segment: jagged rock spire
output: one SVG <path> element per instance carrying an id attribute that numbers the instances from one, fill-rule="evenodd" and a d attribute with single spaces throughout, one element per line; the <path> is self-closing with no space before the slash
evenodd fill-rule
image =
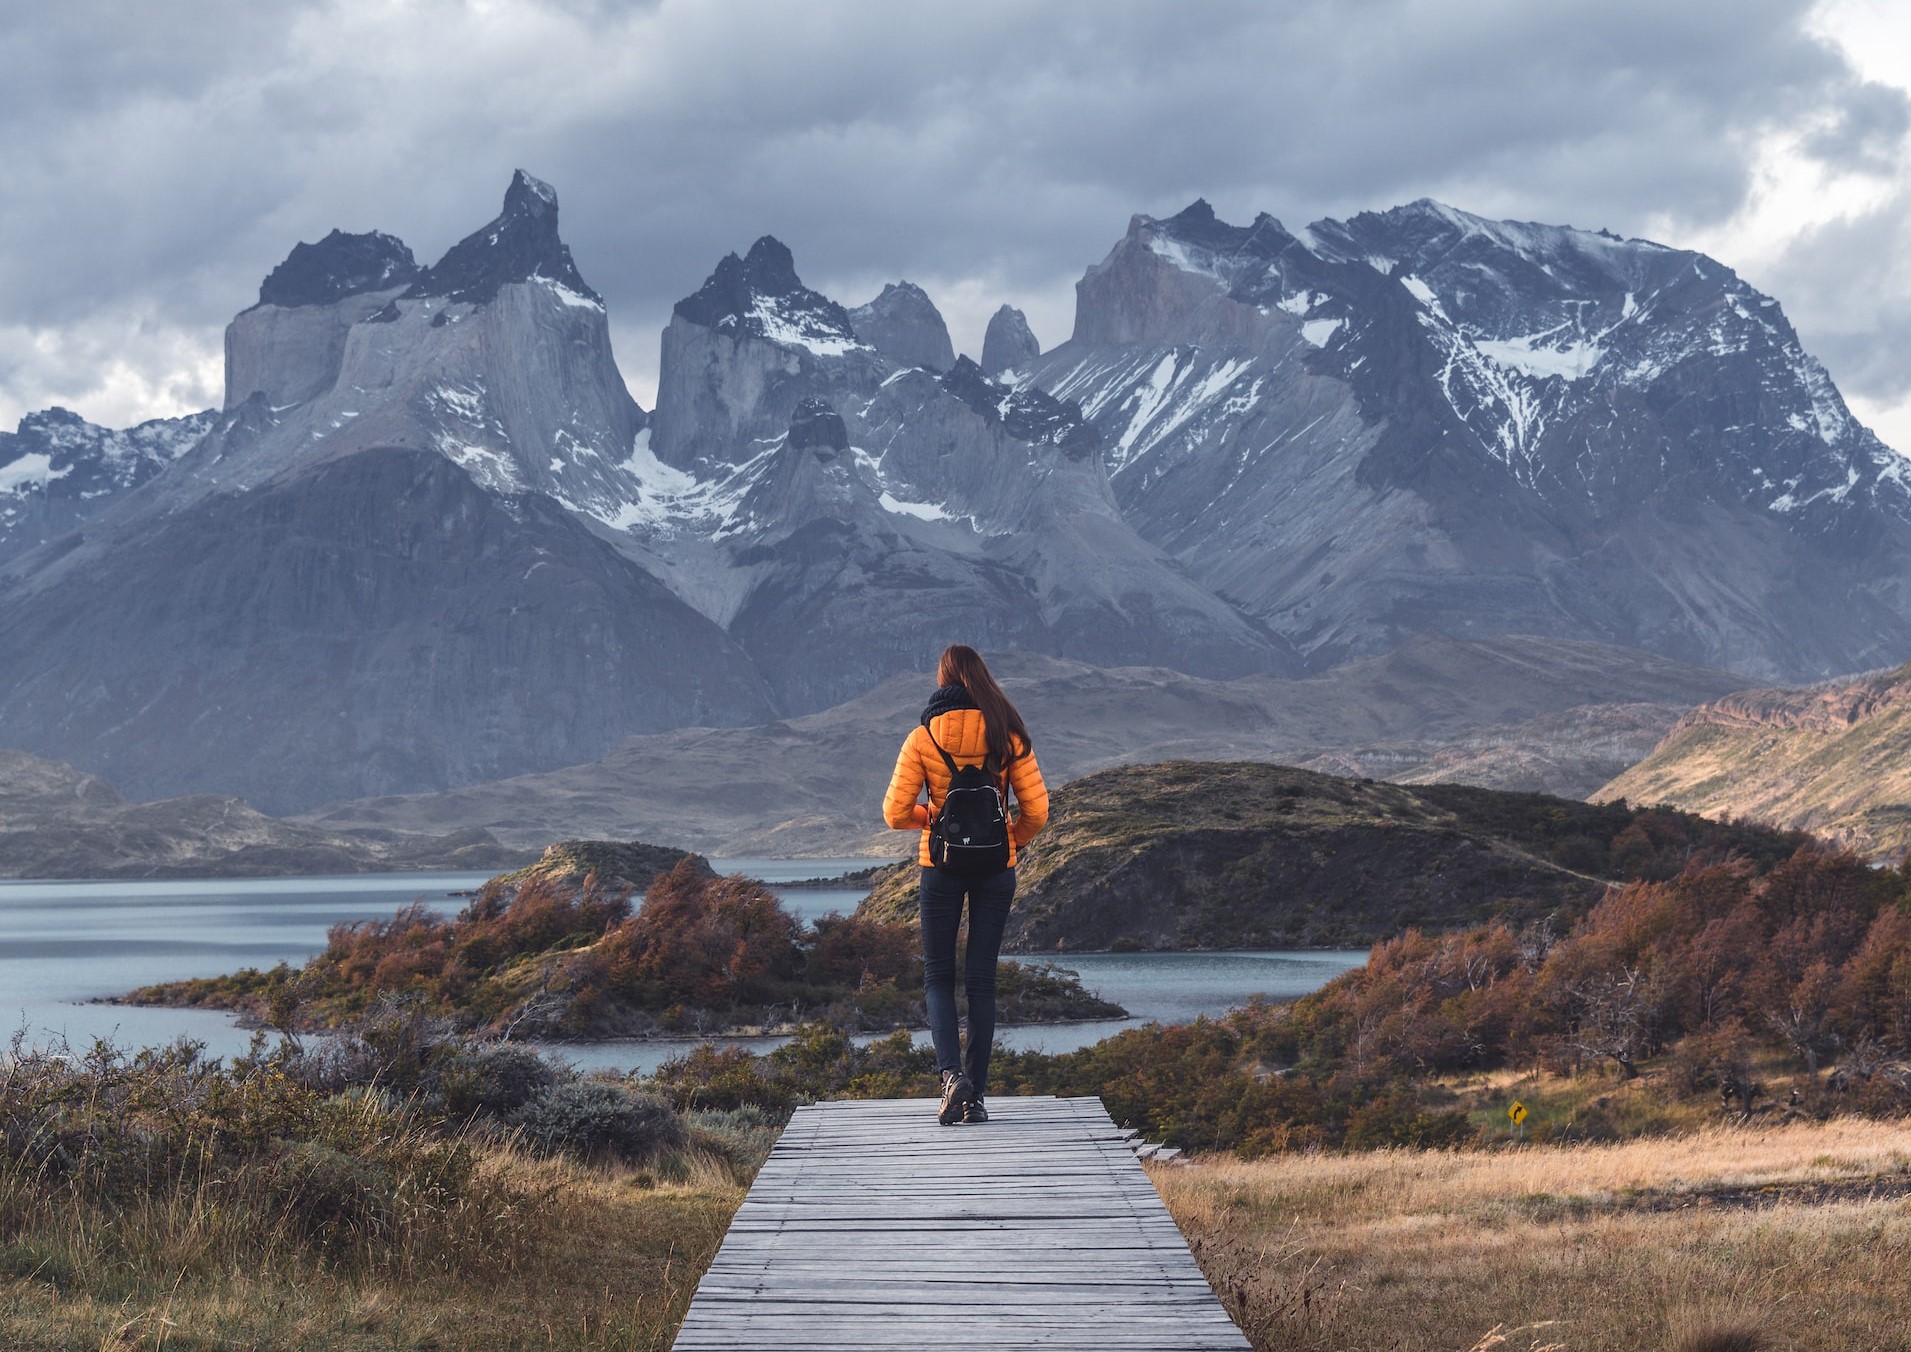
<path id="1" fill-rule="evenodd" d="M 948 370 L 955 363 L 955 354 L 944 319 L 923 289 L 908 281 L 887 284 L 874 300 L 848 313 L 857 335 L 887 357 L 904 366 L 923 367 L 940 372 Z"/>
<path id="2" fill-rule="evenodd" d="M 548 279 L 579 295 L 601 304 L 601 297 L 581 279 L 569 250 L 558 234 L 558 197 L 552 187 L 519 169 L 508 187 L 500 216 L 455 245 L 413 285 L 407 297 L 445 297 L 452 300 L 480 304 L 493 298 L 501 286 L 537 277 Z"/>
<path id="3" fill-rule="evenodd" d="M 1031 329 L 1023 312 L 1004 303 L 992 317 L 986 331 L 982 350 L 981 367 L 985 374 L 994 377 L 1006 371 L 1022 369 L 1040 355 L 1041 347 Z"/>

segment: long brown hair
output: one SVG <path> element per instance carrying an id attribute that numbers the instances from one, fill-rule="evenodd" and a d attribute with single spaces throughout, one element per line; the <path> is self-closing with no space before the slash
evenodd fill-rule
<path id="1" fill-rule="evenodd" d="M 988 768 L 998 773 L 1006 769 L 1012 759 L 1033 746 L 1021 715 L 989 671 L 981 655 L 973 648 L 961 643 L 946 647 L 939 660 L 936 680 L 940 686 L 961 685 L 984 716 Z"/>

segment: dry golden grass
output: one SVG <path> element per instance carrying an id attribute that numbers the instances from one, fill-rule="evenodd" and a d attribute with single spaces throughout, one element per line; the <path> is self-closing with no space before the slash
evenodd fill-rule
<path id="1" fill-rule="evenodd" d="M 515 1198 L 515 1214 L 484 1249 L 426 1271 L 343 1274 L 316 1258 L 281 1252 L 262 1268 L 223 1242 L 219 1218 L 181 1207 L 125 1216 L 70 1217 L 0 1247 L 0 1346 L 11 1352 L 100 1349 L 104 1352 L 205 1352 L 255 1348 L 260 1352 L 449 1352 L 453 1349 L 666 1349 L 745 1190 L 719 1160 L 691 1155 L 675 1170 L 681 1181 L 661 1184 L 648 1173 L 531 1160 L 499 1150 L 485 1164 L 492 1182 Z"/>
<path id="2" fill-rule="evenodd" d="M 1412 1350 L 1665 1349 L 1681 1352 L 1753 1352 L 1757 1349 L 1906 1349 L 1911 1341 L 1911 1125 L 1841 1120 L 1764 1128 L 1711 1128 L 1685 1136 L 1611 1145 L 1299 1157 L 1245 1163 L 1220 1160 L 1154 1170 L 1155 1180 L 1215 1286 L 1258 1349 Z"/>

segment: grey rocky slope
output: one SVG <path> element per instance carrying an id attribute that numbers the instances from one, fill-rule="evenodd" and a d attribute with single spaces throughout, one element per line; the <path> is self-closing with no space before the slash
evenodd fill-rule
<path id="1" fill-rule="evenodd" d="M 1074 336 L 1033 365 L 1031 383 L 1079 404 L 1105 439 L 1114 490 L 1128 520 L 1210 588 L 1293 641 L 1315 664 L 1388 647 L 1414 631 L 1517 632 L 1595 638 L 1750 673 L 1810 676 L 1899 660 L 1911 642 L 1911 499 L 1903 460 L 1852 418 L 1822 367 L 1803 350 L 1777 304 L 1704 255 L 1572 228 L 1492 222 L 1425 201 L 1291 232 L 1269 216 L 1231 227 L 1200 202 L 1166 221 L 1137 216 L 1122 242 L 1080 281 Z"/>
<path id="2" fill-rule="evenodd" d="M 1662 731 L 1686 709 L 1742 684 L 1736 677 L 1629 650 L 1568 641 L 1512 638 L 1466 641 L 1432 635 L 1321 676 L 1294 681 L 1258 676 L 1211 682 L 1160 668 L 1102 668 L 1027 654 L 1003 656 L 995 667 L 1031 726 L 1044 774 L 1057 783 L 1109 766 L 1175 758 L 1329 764 L 1333 754 L 1396 759 L 1363 769 L 1373 778 L 1531 785 L 1553 792 L 1583 788 L 1602 763 L 1597 743 L 1654 710 Z M 916 720 L 931 683 L 925 672 L 893 677 L 861 697 L 815 715 L 750 728 L 696 729 L 632 738 L 599 762 L 432 795 L 373 799 L 336 805 L 306 818 L 321 828 L 438 832 L 483 827 L 509 842 L 531 845 L 565 832 L 662 840 L 714 854 L 902 852 L 908 839 L 880 828 L 878 810 L 899 743 Z M 1442 775 L 1430 763 L 1448 746 L 1460 751 L 1454 773 Z M 1500 760 L 1478 763 L 1486 745 L 1502 749 Z M 1519 780 L 1509 770 L 1514 754 L 1523 757 Z"/>
<path id="3" fill-rule="evenodd" d="M 68 766 L 0 749 L 0 877 L 51 878 L 258 876 L 292 873 L 347 873 L 409 869 L 492 869 L 524 862 L 527 850 L 503 845 L 483 831 L 460 831 L 432 838 L 377 831 L 339 832 L 267 817 L 237 798 L 206 795 L 146 803 L 129 803 L 107 782 Z"/>
<path id="4" fill-rule="evenodd" d="M 766 718 L 773 707 L 747 656 L 715 625 L 605 540 L 637 491 L 627 460 L 645 420 L 615 373 L 602 304 L 583 285 L 557 233 L 555 194 L 520 173 L 497 219 L 421 271 L 394 240 L 336 235 L 288 261 L 228 331 L 228 405 L 206 436 L 143 486 L 119 495 L 75 536 L 16 558 L 0 596 L 0 742 L 87 766 L 144 799 L 218 788 L 275 812 L 357 793 L 440 787 L 597 756 L 634 731 Z"/>

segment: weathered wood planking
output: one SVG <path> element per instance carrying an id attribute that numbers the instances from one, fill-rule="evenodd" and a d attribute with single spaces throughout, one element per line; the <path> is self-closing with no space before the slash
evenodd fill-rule
<path id="1" fill-rule="evenodd" d="M 775 1348 L 780 1352 L 933 1347 L 1099 1349 L 1109 1352 L 1239 1352 L 1250 1347 L 1212 1292 L 1128 1143 L 1095 1098 L 1026 1097 L 990 1100 L 991 1123 L 941 1128 L 930 1100 L 833 1101 L 797 1110 L 737 1214 L 673 1344 L 677 1352 Z"/>

